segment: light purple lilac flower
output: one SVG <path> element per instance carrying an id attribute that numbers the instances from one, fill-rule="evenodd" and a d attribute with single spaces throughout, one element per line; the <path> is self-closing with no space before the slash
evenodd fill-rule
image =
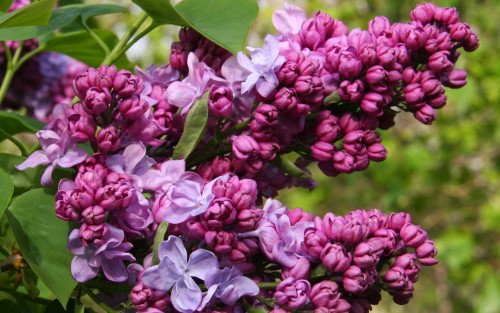
<path id="1" fill-rule="evenodd" d="M 122 282 L 127 280 L 128 276 L 127 270 L 123 262 L 126 261 L 135 261 L 133 255 L 127 252 L 134 246 L 130 243 L 124 241 L 124 231 L 108 224 L 104 226 L 108 228 L 108 232 L 104 236 L 104 243 L 100 246 L 92 245 L 86 246 L 81 243 L 78 229 L 74 229 L 69 236 L 68 248 L 75 256 L 71 263 L 71 272 L 76 281 L 81 282 L 85 282 L 97 276 L 101 267 L 107 279 L 116 282 Z"/>
<path id="2" fill-rule="evenodd" d="M 275 74 L 287 59 L 279 53 L 278 40 L 271 35 L 267 35 L 264 43 L 263 48 L 258 48 L 246 47 L 250 52 L 251 60 L 242 52 L 238 53 L 237 58 L 239 65 L 249 72 L 249 73 L 242 85 L 242 93 L 245 93 L 249 91 L 255 86 L 257 91 L 261 96 L 266 97 L 270 95 L 275 90 L 279 84 L 278 78 Z"/>
<path id="3" fill-rule="evenodd" d="M 205 280 L 205 285 L 208 289 L 207 294 L 203 300 L 203 304 L 206 304 L 214 296 L 227 305 L 234 305 L 242 296 L 254 296 L 258 294 L 260 290 L 256 283 L 248 277 L 244 276 L 240 270 L 236 267 L 228 268 L 230 267 L 226 267 L 221 270 L 215 269 L 207 273 Z"/>
<path id="4" fill-rule="evenodd" d="M 82 148 L 77 147 L 72 141 L 67 131 L 65 131 L 60 135 L 53 131 L 49 130 L 43 130 L 36 133 L 36 135 L 43 150 L 44 151 L 39 150 L 34 152 L 22 163 L 15 167 L 19 170 L 23 170 L 27 168 L 32 168 L 41 165 L 47 166 L 41 178 L 41 183 L 44 187 L 52 184 L 52 180 L 51 175 L 57 165 L 58 165 L 64 168 L 70 168 L 84 161 L 88 153 Z"/>
<path id="5" fill-rule="evenodd" d="M 185 171 L 185 160 L 169 160 L 164 162 L 163 162 L 158 170 L 151 170 L 146 173 L 142 178 L 144 188 L 157 192 L 161 192 L 166 193 L 169 189 L 180 177 Z"/>
<path id="6" fill-rule="evenodd" d="M 158 250 L 158 255 L 161 263 L 145 270 L 141 277 L 142 282 L 146 286 L 154 289 L 167 291 L 173 288 L 171 294 L 171 300 L 174 307 L 179 311 L 185 313 L 190 313 L 197 310 L 202 302 L 203 294 L 193 278 L 194 277 L 205 280 L 207 274 L 218 269 L 218 261 L 216 256 L 210 251 L 199 249 L 193 252 L 188 259 L 187 252 L 181 239 L 175 236 L 169 236 L 168 240 L 161 243 Z"/>
<path id="7" fill-rule="evenodd" d="M 307 17 L 305 12 L 302 8 L 298 7 L 285 3 L 285 9 L 275 11 L 272 16 L 272 21 L 276 29 L 283 35 L 291 34 L 294 35 L 298 34 L 304 21 L 306 21 Z"/>

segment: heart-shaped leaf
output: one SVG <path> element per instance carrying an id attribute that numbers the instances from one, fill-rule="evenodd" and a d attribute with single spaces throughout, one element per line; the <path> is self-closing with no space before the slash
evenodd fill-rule
<path id="1" fill-rule="evenodd" d="M 10 200 L 13 194 L 14 190 L 14 186 L 10 177 L 4 170 L 0 169 L 0 217 L 3 215 L 4 211 L 10 202 Z"/>
<path id="2" fill-rule="evenodd" d="M 39 121 L 19 114 L 14 112 L 0 111 L 0 128 L 5 132 L 10 135 L 14 135 L 20 133 L 26 132 L 31 133 L 35 133 L 43 128 L 45 124 Z M 6 138 L 0 133 L 0 142 Z"/>

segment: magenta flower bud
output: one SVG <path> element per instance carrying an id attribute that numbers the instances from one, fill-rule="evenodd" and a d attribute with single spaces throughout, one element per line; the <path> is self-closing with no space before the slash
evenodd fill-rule
<path id="1" fill-rule="evenodd" d="M 429 105 L 424 105 L 419 108 L 419 110 L 414 113 L 415 118 L 421 122 L 422 123 L 427 125 L 431 125 L 432 123 L 436 118 L 436 114 L 433 108 Z"/>
<path id="2" fill-rule="evenodd" d="M 323 217 L 323 224 L 319 223 L 319 220 L 315 220 L 315 227 L 322 229 L 327 238 L 334 241 L 340 241 L 342 229 L 346 222 L 343 216 L 335 216 L 333 213 L 329 212 Z"/>
<path id="3" fill-rule="evenodd" d="M 364 269 L 374 267 L 378 264 L 379 260 L 379 252 L 383 251 L 383 245 L 374 245 L 367 242 L 360 242 L 356 247 L 354 251 L 354 256 L 353 261 L 359 268 Z"/>
<path id="4" fill-rule="evenodd" d="M 86 224 L 93 225 L 101 224 L 105 221 L 106 217 L 106 212 L 102 207 L 98 206 L 91 206 L 87 208 L 82 212 L 82 217 L 83 217 Z"/>
<path id="5" fill-rule="evenodd" d="M 238 226 L 243 232 L 248 231 L 254 230 L 256 229 L 261 218 L 264 213 L 264 211 L 260 209 L 254 208 L 256 209 L 246 209 L 242 210 L 239 212 L 237 217 L 238 221 Z"/>
<path id="6" fill-rule="evenodd" d="M 368 273 L 362 271 L 358 266 L 352 265 L 343 273 L 343 277 L 342 282 L 345 290 L 352 293 L 357 294 L 364 292 L 370 285 L 370 278 Z"/>
<path id="7" fill-rule="evenodd" d="M 199 240 L 204 240 L 206 232 L 208 231 L 205 224 L 197 220 L 189 220 L 185 222 L 185 227 L 186 231 L 185 232 L 183 228 L 183 233 L 184 233 L 190 237 Z"/>
<path id="8" fill-rule="evenodd" d="M 408 223 L 411 223 L 411 215 L 408 214 L 404 212 L 399 212 L 397 213 L 392 213 L 390 214 L 388 219 L 387 226 L 391 229 L 399 232 L 404 225 Z"/>
<path id="9" fill-rule="evenodd" d="M 339 124 L 339 118 L 334 115 L 329 115 L 327 118 L 321 121 L 316 129 L 316 135 L 320 141 L 329 142 L 333 142 L 337 140 L 341 134 L 342 130 Z"/>
<path id="10" fill-rule="evenodd" d="M 233 95 L 232 91 L 229 87 L 225 86 L 220 86 L 212 85 L 210 89 L 209 98 L 209 107 L 211 111 L 214 115 L 228 117 L 226 116 L 230 116 L 233 110 Z"/>
<path id="11" fill-rule="evenodd" d="M 333 273 L 342 273 L 348 269 L 352 261 L 352 257 L 351 253 L 347 252 L 345 248 L 341 244 L 335 243 L 327 243 L 321 253 L 320 258 L 322 262 L 329 271 Z"/>
<path id="12" fill-rule="evenodd" d="M 394 48 L 387 46 L 377 46 L 377 55 L 379 63 L 384 67 L 388 67 L 392 65 L 396 62 L 396 52 Z"/>
<path id="13" fill-rule="evenodd" d="M 359 222 L 355 221 L 351 222 L 349 222 L 344 225 L 342 229 L 342 232 L 341 239 L 344 243 L 349 244 L 360 242 L 360 241 L 365 239 L 368 236 L 369 230 L 367 226 Z"/>
<path id="14" fill-rule="evenodd" d="M 416 104 L 422 102 L 425 96 L 425 92 L 421 88 L 420 84 L 416 83 L 412 83 L 404 87 L 404 98 L 407 103 L 412 104 Z"/>
<path id="15" fill-rule="evenodd" d="M 296 309 L 306 304 L 308 299 L 311 288 L 310 283 L 306 280 L 296 280 L 292 277 L 288 277 L 277 285 L 274 296 L 278 304 L 285 306 L 291 309 Z"/>
<path id="16" fill-rule="evenodd" d="M 363 66 L 362 62 L 358 58 L 356 50 L 352 47 L 350 47 L 340 53 L 338 71 L 341 76 L 348 78 L 353 78 L 357 76 L 361 71 Z"/>
<path id="17" fill-rule="evenodd" d="M 101 89 L 106 88 L 110 91 L 112 87 L 112 83 L 115 78 L 117 73 L 117 69 L 115 65 L 108 66 L 106 65 L 101 65 L 97 70 L 97 76 L 95 76 L 94 81 L 94 86 L 99 88 Z"/>
<path id="18" fill-rule="evenodd" d="M 321 88 L 322 84 L 321 78 L 317 76 L 310 76 L 304 75 L 306 76 L 299 76 L 296 80 L 294 84 L 294 88 L 297 93 L 302 96 L 306 96 Z"/>
<path id="19" fill-rule="evenodd" d="M 370 87 L 373 91 L 380 92 L 386 92 L 388 89 L 387 83 L 386 81 L 388 77 L 388 73 L 383 67 L 379 65 L 376 65 L 369 68 L 366 73 L 365 78 Z"/>
<path id="20" fill-rule="evenodd" d="M 220 199 L 215 201 L 205 212 L 204 215 L 207 224 L 210 229 L 219 229 L 226 225 L 232 224 L 236 219 L 237 210 L 233 207 L 232 202 L 228 200 L 224 200 Z"/>
<path id="21" fill-rule="evenodd" d="M 299 258 L 294 266 L 290 268 L 284 267 L 281 272 L 281 276 L 283 280 L 289 277 L 291 277 L 295 279 L 295 280 L 299 280 L 303 279 L 307 280 L 309 276 L 310 270 L 310 262 L 308 259 L 304 258 Z"/>
<path id="22" fill-rule="evenodd" d="M 381 239 L 384 246 L 384 255 L 388 256 L 392 254 L 395 250 L 398 250 L 399 238 L 399 237 L 395 231 L 390 229 L 382 228 L 377 230 L 374 234 L 375 238 L 373 239 Z"/>
<path id="23" fill-rule="evenodd" d="M 185 42 L 173 42 L 171 46 L 171 52 L 169 58 L 169 62 L 172 67 L 177 70 L 182 70 L 187 67 L 187 60 L 191 45 L 189 43 Z"/>
<path id="24" fill-rule="evenodd" d="M 86 142 L 95 137 L 95 132 L 97 127 L 95 122 L 93 118 L 89 116 L 85 113 L 81 114 L 73 114 L 68 117 L 68 127 L 71 138 L 76 142 Z"/>
<path id="25" fill-rule="evenodd" d="M 346 133 L 353 131 L 359 130 L 361 128 L 360 121 L 359 117 L 349 112 L 344 114 L 340 117 L 340 125 L 341 127 L 344 131 Z"/>
<path id="26" fill-rule="evenodd" d="M 406 67 L 402 74 L 402 79 L 404 83 L 408 85 L 414 83 L 420 83 L 422 77 L 421 72 L 420 72 L 416 70 L 412 67 Z"/>
<path id="27" fill-rule="evenodd" d="M 419 265 L 415 263 L 416 258 L 415 254 L 407 254 L 409 253 L 398 256 L 395 260 L 393 266 L 398 267 L 404 269 L 406 275 L 410 281 L 415 282 L 418 280 L 420 271 L 420 267 Z"/>
<path id="28" fill-rule="evenodd" d="M 109 231 L 108 227 L 104 224 L 90 225 L 83 223 L 80 228 L 79 231 L 80 242 L 85 246 L 89 246 L 94 245 L 98 246 L 104 243 L 103 239 Z"/>
<path id="29" fill-rule="evenodd" d="M 269 126 L 273 126 L 277 124 L 278 122 L 278 111 L 276 107 L 276 106 L 268 104 L 263 104 L 259 106 L 255 109 L 254 115 L 254 119 L 258 122 L 263 125 Z"/>
<path id="30" fill-rule="evenodd" d="M 76 95 L 82 100 L 84 99 L 88 89 L 93 85 L 89 81 L 88 77 L 88 73 L 84 73 L 79 75 L 74 78 L 73 83 L 73 90 Z"/>
<path id="31" fill-rule="evenodd" d="M 419 262 L 423 265 L 427 266 L 431 266 L 436 264 L 439 262 L 435 257 L 437 254 L 437 250 L 434 245 L 433 241 L 427 239 L 424 243 L 417 247 L 415 251 L 415 255 L 417 256 Z"/>
<path id="32" fill-rule="evenodd" d="M 207 231 L 205 234 L 205 238 L 207 245 L 214 249 L 215 253 L 226 254 L 230 253 L 237 240 L 235 232 L 217 231 Z"/>
<path id="33" fill-rule="evenodd" d="M 311 153 L 313 158 L 319 161 L 331 161 L 333 157 L 333 154 L 336 150 L 335 146 L 332 144 L 322 141 L 318 141 L 312 146 L 311 147 Z"/>
<path id="34" fill-rule="evenodd" d="M 459 14 L 456 8 L 444 8 L 436 7 L 435 9 L 433 18 L 437 21 L 446 24 L 451 25 L 459 22 Z"/>
<path id="35" fill-rule="evenodd" d="M 301 76 L 314 76 L 319 75 L 322 69 L 322 66 L 319 60 L 320 59 L 312 58 L 307 58 L 299 64 L 298 68 Z"/>
<path id="36" fill-rule="evenodd" d="M 81 173 L 77 174 L 75 181 L 75 187 L 84 191 L 92 195 L 94 195 L 96 190 L 102 187 L 102 179 L 97 173 L 93 172 L 84 172 L 86 173 Z"/>
<path id="37" fill-rule="evenodd" d="M 323 24 L 318 22 L 314 19 L 309 19 L 304 21 L 298 34 L 300 38 L 302 46 L 307 47 L 314 50 L 324 44 L 326 32 Z"/>
<path id="38" fill-rule="evenodd" d="M 358 131 L 353 131 L 346 134 L 344 138 L 343 147 L 347 153 L 354 156 L 360 154 L 364 154 L 366 151 L 366 147 L 363 142 L 364 134 L 365 133 L 361 130 L 356 130 Z"/>
<path id="39" fill-rule="evenodd" d="M 411 247 L 416 248 L 426 241 L 428 237 L 426 232 L 419 226 L 411 224 L 412 223 L 407 223 L 401 228 L 400 233 L 401 238 L 407 245 Z"/>
<path id="40" fill-rule="evenodd" d="M 280 151 L 280 147 L 278 143 L 274 142 L 262 142 L 260 143 L 259 144 L 259 157 L 263 160 L 272 160 L 277 157 L 276 156 L 279 151 Z"/>
<path id="41" fill-rule="evenodd" d="M 387 157 L 387 151 L 385 147 L 381 144 L 380 143 L 376 143 L 369 146 L 368 145 L 367 152 L 368 156 L 372 161 L 379 162 L 384 161 Z"/>
<path id="42" fill-rule="evenodd" d="M 321 253 L 328 242 L 328 238 L 326 236 L 321 230 L 314 228 L 307 228 L 304 234 L 304 240 L 302 244 L 302 249 L 310 256 L 316 259 L 320 258 Z"/>
<path id="43" fill-rule="evenodd" d="M 441 82 L 432 76 L 427 77 L 423 78 L 420 84 L 422 89 L 427 97 L 432 97 L 444 93 L 444 89 L 441 86 Z"/>
<path id="44" fill-rule="evenodd" d="M 149 104 L 144 100 L 140 98 L 141 97 L 135 94 L 128 98 L 121 100 L 118 106 L 120 113 L 126 118 L 130 120 L 136 120 L 140 118 L 149 108 Z"/>
<path id="45" fill-rule="evenodd" d="M 221 198 L 223 197 L 228 198 L 232 198 L 234 194 L 238 191 L 239 181 L 238 177 L 236 176 L 232 176 L 228 181 L 224 182 L 221 180 L 217 180 L 213 186 L 212 188 L 212 192 L 215 196 L 215 198 Z"/>
<path id="46" fill-rule="evenodd" d="M 93 194 L 90 194 L 81 190 L 82 189 L 74 189 L 70 191 L 69 192 L 68 197 L 68 201 L 70 205 L 74 208 L 79 211 L 82 211 L 93 204 Z"/>
<path id="47" fill-rule="evenodd" d="M 113 88 L 116 93 L 120 96 L 124 98 L 130 97 L 134 94 L 140 94 L 143 88 L 142 85 L 142 80 L 138 77 L 134 76 L 130 71 L 124 70 L 120 70 L 117 74 L 113 82 Z"/>
<path id="48" fill-rule="evenodd" d="M 464 47 L 463 45 L 465 51 L 470 52 L 475 51 L 479 46 L 479 40 L 477 36 L 474 32 L 471 32 L 470 36 L 467 37 L 464 43 Z"/>
<path id="49" fill-rule="evenodd" d="M 281 84 L 290 85 L 294 83 L 296 79 L 299 75 L 300 71 L 297 63 L 288 61 L 283 64 L 283 65 L 276 74 L 276 75 L 278 79 Z"/>
<path id="50" fill-rule="evenodd" d="M 325 31 L 325 35 L 328 39 L 328 37 L 339 36 L 343 34 L 347 31 L 344 31 L 345 26 L 338 24 L 342 24 L 342 22 L 333 19 L 329 14 L 322 12 L 317 12 L 313 19 L 316 23 L 317 24 L 322 25 Z"/>
<path id="51" fill-rule="evenodd" d="M 419 27 L 410 27 L 407 32 L 408 33 L 404 34 L 404 38 L 401 38 L 405 45 L 410 49 L 415 51 L 423 47 L 425 44 L 427 40 L 427 36 L 423 28 Z"/>
<path id="52" fill-rule="evenodd" d="M 408 282 L 408 278 L 405 274 L 405 273 L 404 269 L 399 267 L 394 266 L 387 270 L 384 279 L 388 284 L 391 289 L 398 290 L 403 289 L 406 283 Z"/>
<path id="53" fill-rule="evenodd" d="M 445 76 L 445 81 L 444 79 L 443 85 L 450 88 L 460 88 L 464 86 L 467 82 L 467 80 L 466 82 L 467 72 L 463 70 L 459 69 L 453 69 L 452 71 Z"/>
<path id="54" fill-rule="evenodd" d="M 287 112 L 292 110 L 297 107 L 298 103 L 299 99 L 298 101 L 297 95 L 294 89 L 283 87 L 275 94 L 275 101 L 274 103 L 279 110 Z"/>
<path id="55" fill-rule="evenodd" d="M 101 89 L 94 87 L 87 89 L 83 103 L 83 108 L 87 113 L 92 114 L 100 114 L 106 111 L 108 107 L 111 102 L 111 94 L 107 88 Z"/>
<path id="56" fill-rule="evenodd" d="M 453 69 L 454 64 L 449 60 L 449 55 L 451 54 L 447 51 L 438 51 L 430 56 L 428 60 L 428 66 L 433 72 L 438 73 L 444 73 L 449 71 Z"/>
<path id="57" fill-rule="evenodd" d="M 111 152 L 116 151 L 119 147 L 121 140 L 117 133 L 117 129 L 113 126 L 112 127 L 111 125 L 106 127 L 99 130 L 97 137 L 97 143 L 100 149 L 105 152 Z"/>
<path id="58" fill-rule="evenodd" d="M 366 145 L 369 146 L 376 143 L 381 143 L 382 140 L 379 134 L 375 131 L 371 129 L 369 129 L 364 131 L 364 138 L 363 140 Z"/>
<path id="59" fill-rule="evenodd" d="M 97 190 L 95 194 L 95 199 L 98 204 L 105 209 L 109 211 L 111 210 L 118 209 L 118 210 L 127 208 L 130 204 L 133 196 L 133 192 L 128 184 L 124 183 L 118 184 L 108 184 Z"/>
<path id="60" fill-rule="evenodd" d="M 383 108 L 387 103 L 387 101 L 385 97 L 378 93 L 371 92 L 367 94 L 366 94 L 361 102 L 361 109 L 366 112 L 369 116 L 374 117 L 378 117 L 382 115 L 383 115 Z"/>
<path id="61" fill-rule="evenodd" d="M 334 166 L 335 170 L 336 170 L 343 173 L 349 173 L 353 170 L 354 162 L 355 160 L 353 156 L 349 154 L 342 151 L 336 151 L 333 156 Z"/>
<path id="62" fill-rule="evenodd" d="M 332 308 L 336 305 L 339 300 L 340 296 L 339 287 L 337 283 L 333 281 L 329 280 L 325 280 L 315 284 L 312 288 L 309 296 L 314 305 L 318 307 Z"/>
<path id="63" fill-rule="evenodd" d="M 222 157 L 216 156 L 212 162 L 212 169 L 215 176 L 216 177 L 223 175 L 231 171 L 231 161 L 229 157 Z"/>
<path id="64" fill-rule="evenodd" d="M 232 150 L 234 154 L 238 159 L 243 160 L 254 159 L 258 157 L 259 149 L 259 145 L 251 136 L 241 135 L 236 138 L 233 142 L 232 146 Z"/>
<path id="65" fill-rule="evenodd" d="M 81 212 L 68 203 L 66 199 L 63 198 L 67 197 L 61 194 L 66 192 L 64 191 L 58 191 L 60 192 L 56 193 L 55 200 L 55 208 L 56 216 L 61 219 L 67 221 L 80 221 L 81 219 Z"/>
<path id="66" fill-rule="evenodd" d="M 444 93 L 440 94 L 439 94 L 431 98 L 427 99 L 428 104 L 433 108 L 437 109 L 441 108 L 445 106 L 447 101 L 447 98 Z M 432 113 L 431 111 L 427 112 L 430 113 L 432 118 Z"/>
<path id="67" fill-rule="evenodd" d="M 364 85 L 362 81 L 358 79 L 353 82 L 347 81 L 349 80 L 345 80 L 340 84 L 339 88 L 338 93 L 341 99 L 349 101 L 355 103 L 360 101 L 364 90 Z"/>
<path id="68" fill-rule="evenodd" d="M 378 37 L 384 35 L 385 33 L 389 32 L 390 28 L 390 24 L 389 20 L 385 17 L 377 16 L 368 23 L 368 30 L 376 36 Z"/>
<path id="69" fill-rule="evenodd" d="M 420 4 L 416 6 L 414 10 L 412 10 L 410 14 L 411 18 L 413 21 L 417 21 L 423 24 L 423 25 L 427 24 L 433 19 L 435 10 L 436 10 L 436 6 L 434 4 L 430 3 L 426 3 L 424 4 Z"/>

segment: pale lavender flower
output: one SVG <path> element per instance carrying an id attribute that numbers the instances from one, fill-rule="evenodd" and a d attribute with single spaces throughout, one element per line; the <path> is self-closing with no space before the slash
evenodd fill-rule
<path id="1" fill-rule="evenodd" d="M 219 268 L 217 257 L 210 251 L 199 249 L 193 252 L 188 259 L 186 250 L 181 239 L 175 236 L 169 236 L 168 240 L 161 243 L 158 250 L 158 255 L 161 263 L 145 270 L 141 277 L 143 284 L 148 287 L 159 290 L 167 291 L 173 288 L 171 294 L 171 301 L 176 310 L 185 313 L 190 313 L 195 311 L 199 308 L 203 298 L 203 294 L 193 278 L 194 277 L 204 280 L 209 272 L 215 271 Z"/>
<path id="2" fill-rule="evenodd" d="M 193 172 L 186 172 L 180 176 L 178 181 L 171 187 L 168 193 L 168 198 L 172 203 L 165 211 L 164 220 L 170 223 L 177 224 L 185 221 L 191 216 L 196 216 L 202 214 L 207 210 L 215 196 L 212 191 L 212 187 L 217 180 L 222 180 L 224 183 L 229 178 L 228 174 L 218 177 L 206 184 L 200 176 Z"/>
<path id="3" fill-rule="evenodd" d="M 101 267 L 107 279 L 116 282 L 122 282 L 127 280 L 128 276 L 127 270 L 122 261 L 135 261 L 134 257 L 126 251 L 130 250 L 134 246 L 130 243 L 124 241 L 124 231 L 108 224 L 104 224 L 108 229 L 107 233 L 104 237 L 104 243 L 100 246 L 92 245 L 88 246 L 84 246 L 81 242 L 78 229 L 74 229 L 69 236 L 68 248 L 72 253 L 76 255 L 73 259 L 71 265 L 71 272 L 76 281 L 81 282 L 85 282 L 95 277 L 99 272 Z"/>
<path id="4" fill-rule="evenodd" d="M 51 130 L 40 130 L 36 135 L 43 150 L 38 150 L 34 152 L 22 163 L 15 167 L 19 170 L 23 170 L 27 168 L 32 168 L 41 165 L 47 166 L 41 178 L 41 183 L 44 187 L 52 184 L 52 180 L 51 175 L 57 165 L 58 165 L 64 168 L 70 168 L 84 161 L 87 156 L 87 152 L 82 148 L 77 147 L 72 141 L 67 131 L 65 131 L 60 135 Z"/>
<path id="5" fill-rule="evenodd" d="M 142 177 L 144 189 L 152 190 L 156 192 L 161 192 L 165 193 L 180 177 L 185 171 L 185 160 L 169 160 L 162 163 L 159 170 L 150 170 Z"/>
<path id="6" fill-rule="evenodd" d="M 227 267 L 221 270 L 213 270 L 208 272 L 205 279 L 205 285 L 208 289 L 207 294 L 203 300 L 202 306 L 206 305 L 207 302 L 212 299 L 213 295 L 227 305 L 234 305 L 242 296 L 254 296 L 258 294 L 260 290 L 256 283 L 248 277 L 244 276 L 240 270 L 236 267 L 231 268 Z"/>
<path id="7" fill-rule="evenodd" d="M 172 82 L 177 80 L 180 76 L 179 70 L 176 70 L 169 64 L 161 66 L 157 66 L 152 64 L 144 71 L 140 68 L 136 66 L 135 69 L 136 75 L 141 78 L 143 82 L 151 84 L 155 83 L 159 83 L 163 86 L 168 86 Z"/>
<path id="8" fill-rule="evenodd" d="M 238 53 L 237 58 L 239 65 L 250 73 L 242 84 L 242 93 L 245 93 L 249 91 L 255 86 L 257 91 L 261 96 L 266 97 L 270 95 L 273 90 L 277 88 L 279 82 L 275 72 L 277 72 L 286 60 L 286 58 L 279 54 L 279 43 L 277 39 L 271 35 L 267 35 L 264 44 L 263 48 L 256 48 L 246 47 L 250 52 L 251 60 L 242 52 Z"/>
<path id="9" fill-rule="evenodd" d="M 302 24 L 307 18 L 305 11 L 301 8 L 285 3 L 285 9 L 275 11 L 272 16 L 272 21 L 274 25 L 278 32 L 284 35 L 290 34 L 295 35 L 299 33 L 301 29 Z"/>

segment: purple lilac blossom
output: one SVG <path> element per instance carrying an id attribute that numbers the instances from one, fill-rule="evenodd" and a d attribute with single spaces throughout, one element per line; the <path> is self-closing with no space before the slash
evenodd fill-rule
<path id="1" fill-rule="evenodd" d="M 206 302 L 214 296 L 227 305 L 234 305 L 242 296 L 254 296 L 258 294 L 260 290 L 256 283 L 248 277 L 244 276 L 240 270 L 236 267 L 230 268 L 226 266 L 223 270 L 215 269 L 211 271 L 206 275 L 205 284 L 208 289 L 207 294 L 202 301 Z"/>

